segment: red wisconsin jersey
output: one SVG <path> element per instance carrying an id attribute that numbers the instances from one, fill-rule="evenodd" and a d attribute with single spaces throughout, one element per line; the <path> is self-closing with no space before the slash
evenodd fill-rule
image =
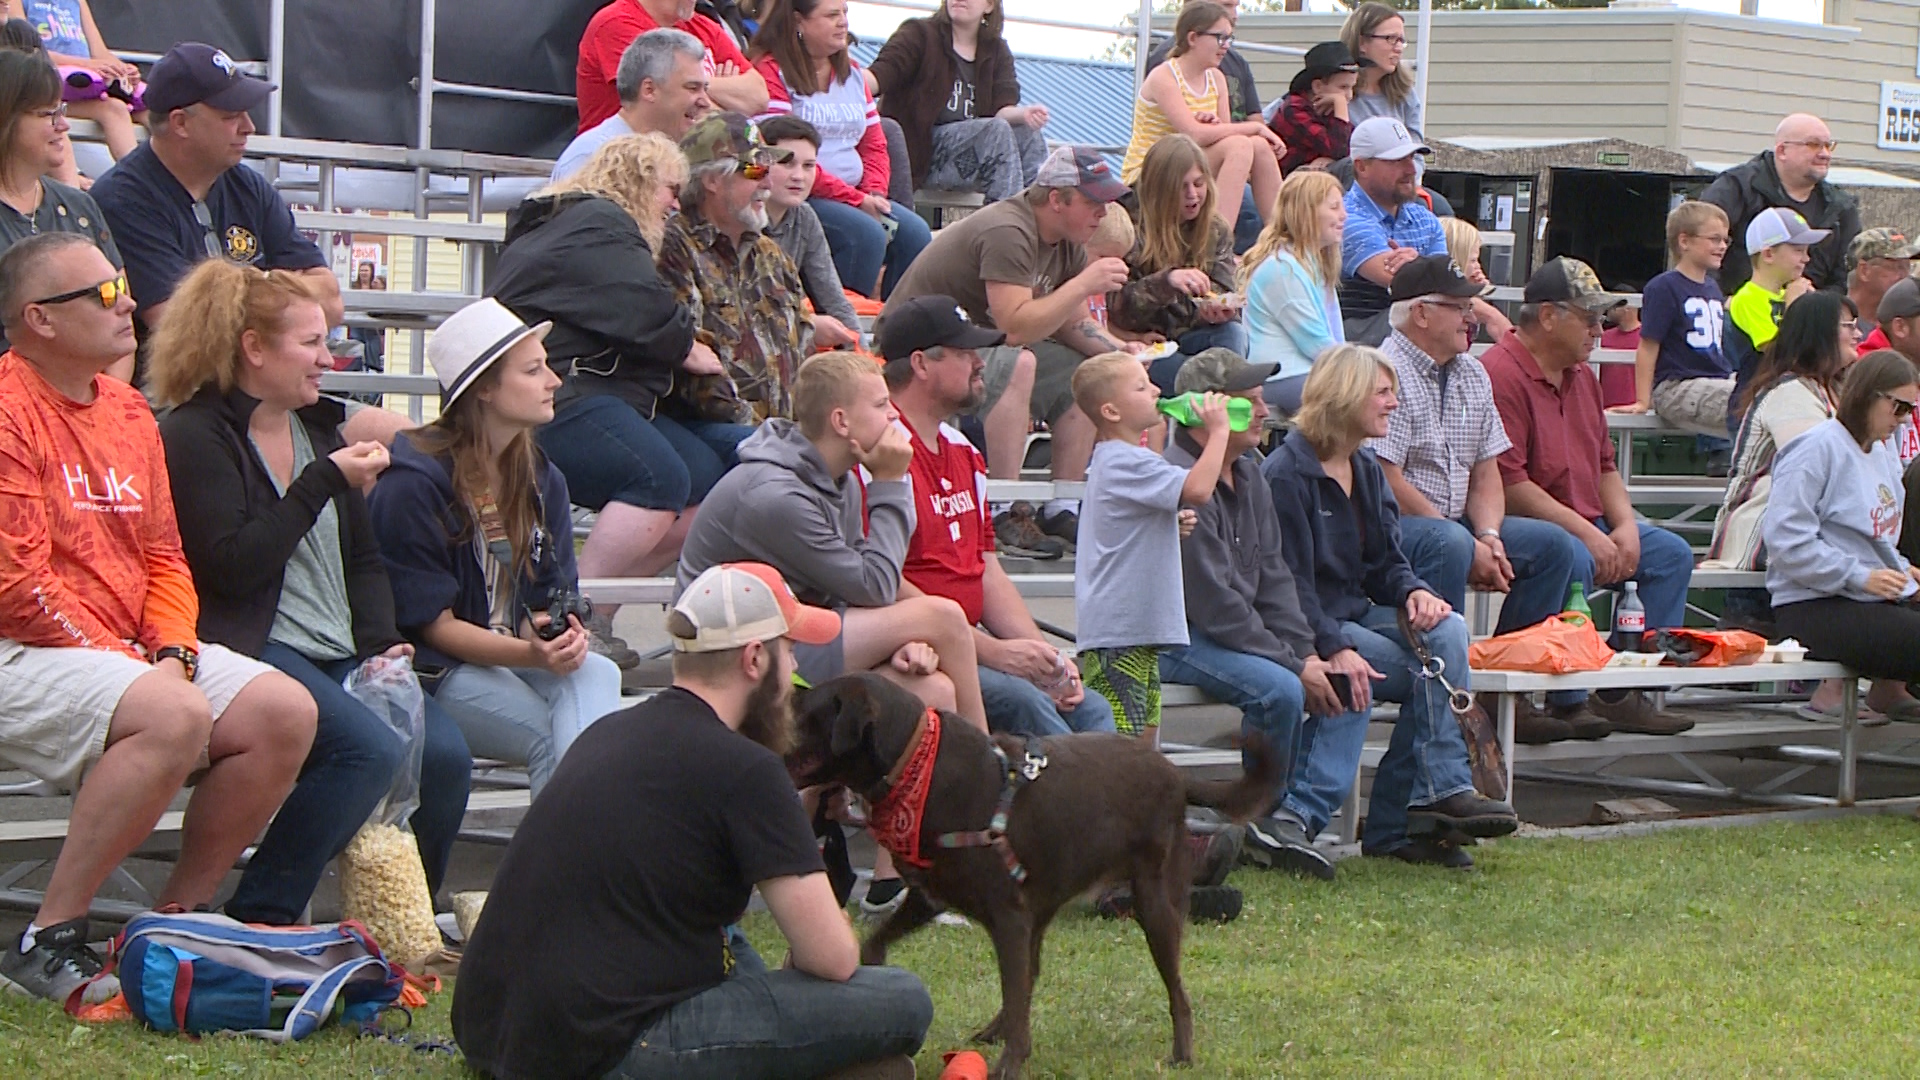
<path id="1" fill-rule="evenodd" d="M 983 455 L 955 428 L 942 423 L 937 431 L 938 449 L 931 448 L 902 420 L 914 444 L 910 474 L 914 492 L 916 523 L 904 566 L 904 577 L 927 594 L 950 598 L 961 605 L 969 622 L 977 624 L 982 620 L 984 555 L 995 549 L 986 500 L 987 471 Z"/>

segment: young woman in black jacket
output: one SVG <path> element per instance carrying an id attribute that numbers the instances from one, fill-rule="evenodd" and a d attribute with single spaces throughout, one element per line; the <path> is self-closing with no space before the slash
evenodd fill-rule
<path id="1" fill-rule="evenodd" d="M 342 851 L 388 790 L 403 755 L 384 722 L 342 689 L 342 681 L 363 659 L 412 655 L 395 625 L 392 592 L 362 491 L 387 466 L 387 450 L 374 441 L 345 446 L 338 431 L 344 408 L 319 394 L 320 375 L 331 367 L 321 306 L 300 276 L 210 260 L 197 266 L 177 289 L 153 341 L 151 380 L 158 401 L 175 406 L 161 422 L 183 545 L 200 601 L 199 635 L 271 664 L 308 687 L 320 710 L 316 737 L 298 782 L 265 835 L 225 910 L 242 922 L 297 923 L 328 861 Z M 428 697 L 420 806 L 411 819 L 431 889 L 439 886 L 465 808 L 472 760 L 458 726 Z"/>
<path id="2" fill-rule="evenodd" d="M 579 556 L 579 574 L 590 577 L 652 576 L 674 565 L 698 504 L 718 478 L 737 463 L 735 449 L 752 428 L 703 416 L 693 405 L 692 379 L 723 374 L 720 360 L 706 344 L 696 343 L 693 316 L 656 273 L 655 262 L 666 220 L 689 169 L 679 148 L 662 135 L 651 133 L 614 138 L 564 181 L 522 202 L 509 216 L 507 243 L 489 282 L 489 294 L 527 321 L 553 323 L 545 342 L 550 365 L 562 379 L 553 420 L 536 435 L 540 448 L 561 471 L 574 502 L 598 511 L 599 517 Z M 627 666 L 638 661 L 612 633 L 610 606 L 591 621 L 596 650 Z"/>

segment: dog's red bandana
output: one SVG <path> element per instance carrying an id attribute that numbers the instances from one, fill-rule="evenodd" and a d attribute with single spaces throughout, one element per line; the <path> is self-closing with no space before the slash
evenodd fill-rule
<path id="1" fill-rule="evenodd" d="M 941 719 L 936 709 L 928 708 L 905 752 L 888 777 L 891 785 L 886 795 L 869 809 L 869 830 L 873 840 L 908 866 L 925 870 L 931 863 L 920 853 L 923 816 L 940 743 Z"/>

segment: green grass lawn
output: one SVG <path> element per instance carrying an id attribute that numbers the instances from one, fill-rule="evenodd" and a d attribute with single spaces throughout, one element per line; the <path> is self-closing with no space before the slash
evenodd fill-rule
<path id="1" fill-rule="evenodd" d="M 1674 832 L 1605 842 L 1518 839 L 1479 849 L 1480 870 L 1472 876 L 1351 859 L 1331 886 L 1242 869 L 1233 880 L 1247 892 L 1246 914 L 1235 924 L 1189 931 L 1184 968 L 1196 1015 L 1197 1077 L 1536 1076 L 1540 1077 L 1911 1076 L 1920 1073 L 1920 934 L 1920 826 L 1907 818 L 1871 817 L 1824 823 Z M 468 1076 L 457 1062 L 335 1032 L 286 1048 L 220 1037 L 194 1044 L 125 1026 L 85 1029 L 39 1003 L 0 997 L 0 1077 L 349 1076 Z M 1136 927 L 1073 914 L 1050 933 L 1035 1007 L 1033 1077 L 1130 1077 L 1162 1073 L 1171 1038 L 1163 992 Z M 939 1050 L 956 1047 L 998 1007 L 998 987 L 990 947 L 980 930 L 930 927 L 892 957 L 927 979 L 937 1007 L 920 1075 L 937 1075 Z M 417 1016 L 415 1032 L 446 1033 L 450 993 Z M 771 923 L 759 917 L 748 928 L 770 957 L 780 955 Z"/>

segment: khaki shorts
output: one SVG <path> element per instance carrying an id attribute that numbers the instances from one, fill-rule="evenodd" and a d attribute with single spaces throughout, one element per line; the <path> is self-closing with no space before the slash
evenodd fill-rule
<path id="1" fill-rule="evenodd" d="M 1653 410 L 1660 419 L 1677 428 L 1697 434 L 1727 438 L 1727 416 L 1735 381 L 1732 377 L 1671 380 L 1655 385 L 1652 396 Z"/>
<path id="2" fill-rule="evenodd" d="M 0 764 L 27 772 L 70 792 L 77 790 L 83 773 L 104 752 L 112 717 L 122 697 L 133 682 L 154 669 L 149 664 L 118 652 L 76 647 L 57 648 L 31 647 L 0 639 Z M 255 678 L 276 669 L 218 645 L 203 645 L 195 685 L 206 696 L 216 723 L 237 695 Z"/>
<path id="3" fill-rule="evenodd" d="M 1032 351 L 1037 359 L 1034 387 L 1030 400 L 1030 416 L 1036 421 L 1053 423 L 1072 405 L 1071 381 L 1074 371 L 1085 358 L 1078 350 L 1047 338 L 1028 347 L 1000 346 L 982 350 L 985 397 L 975 414 L 983 417 L 993 409 L 1003 395 L 1011 378 L 1019 354 L 1023 351 Z"/>

